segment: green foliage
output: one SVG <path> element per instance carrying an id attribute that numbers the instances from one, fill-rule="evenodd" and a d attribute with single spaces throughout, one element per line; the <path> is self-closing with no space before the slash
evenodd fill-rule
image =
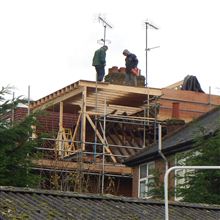
<path id="1" fill-rule="evenodd" d="M 149 190 L 147 194 L 148 197 L 157 198 L 161 199 L 162 198 L 164 197 L 164 186 L 162 181 L 160 181 L 160 178 L 162 174 L 159 170 L 155 169 L 154 169 L 153 173 L 154 179 L 155 180 L 147 184 L 147 186 Z"/>
<path id="2" fill-rule="evenodd" d="M 35 115 L 28 116 L 20 122 L 12 124 L 7 118 L 7 114 L 11 114 L 10 111 L 16 107 L 18 103 L 25 103 L 24 99 L 19 98 L 12 100 L 5 100 L 5 95 L 10 93 L 10 87 L 5 87 L 0 90 L 0 185 L 21 186 L 34 186 L 38 184 L 39 177 L 35 175 L 31 169 L 31 160 L 35 154 L 34 149 L 37 145 L 37 141 L 29 138 L 32 131 L 31 125 L 36 125 Z"/>
<path id="3" fill-rule="evenodd" d="M 193 170 L 195 171 L 186 172 L 184 178 L 184 183 L 177 188 L 178 196 L 182 197 L 182 200 L 188 202 L 202 203 L 215 204 L 220 204 L 220 170 Z M 199 137 L 196 141 L 195 145 L 198 146 L 194 150 L 184 154 L 182 157 L 185 158 L 185 165 L 192 166 L 220 166 L 220 133 L 218 130 L 214 135 L 210 136 L 205 136 Z"/>
<path id="4" fill-rule="evenodd" d="M 152 198 L 155 199 L 164 199 L 164 183 L 163 179 L 165 172 L 165 170 L 161 172 L 160 170 L 156 169 L 154 169 L 153 173 L 154 179 L 155 180 L 147 184 L 149 190 L 147 194 L 147 196 Z M 173 187 L 169 187 L 168 192 L 169 190 L 169 194 L 168 194 L 170 198 L 173 196 L 174 196 Z M 172 177 L 170 177 L 170 180 L 172 180 Z"/>
<path id="5" fill-rule="evenodd" d="M 169 196 L 172 197 L 175 195 L 179 198 L 181 198 L 181 201 L 195 203 L 220 204 L 220 170 L 207 170 L 187 170 L 187 172 L 182 172 L 180 176 L 176 175 L 174 176 L 179 184 L 176 187 L 175 192 L 173 187 L 169 187 Z M 183 152 L 176 156 L 176 160 L 180 162 L 176 165 L 183 166 L 220 166 L 220 131 L 217 131 L 213 134 L 206 135 L 208 132 L 202 128 L 198 128 L 199 132 L 194 136 L 194 147 L 191 151 Z M 164 189 L 163 180 L 160 178 L 165 174 L 158 171 L 160 170 L 155 170 L 154 175 L 154 182 L 147 185 L 151 189 L 148 195 L 154 198 L 164 199 Z M 174 178 L 172 181 L 172 174 L 169 179 L 170 181 L 174 182 Z"/>

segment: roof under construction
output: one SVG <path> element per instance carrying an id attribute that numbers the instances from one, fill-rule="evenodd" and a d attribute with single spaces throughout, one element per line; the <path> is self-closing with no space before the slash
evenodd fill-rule
<path id="1" fill-rule="evenodd" d="M 72 171 L 79 168 L 78 163 L 80 159 L 81 163 L 80 168 L 84 172 L 108 175 L 132 176 L 131 169 L 123 165 L 123 161 L 135 154 L 144 148 L 148 148 L 153 143 L 155 143 L 157 136 L 157 123 L 161 123 L 166 127 L 167 120 L 179 119 L 188 122 L 200 116 L 220 104 L 220 97 L 218 96 L 192 91 L 181 90 L 182 81 L 161 89 L 146 87 L 137 87 L 121 85 L 117 85 L 105 82 L 96 82 L 80 80 L 31 103 L 29 107 L 32 112 L 41 109 L 48 111 L 57 113 L 59 125 L 55 137 L 48 140 L 49 146 L 40 147 L 50 156 L 34 162 L 39 169 L 55 169 Z M 77 119 L 73 121 L 73 125 L 67 127 L 64 122 L 68 114 L 75 114 Z M 69 125 L 72 119 L 68 119 Z M 51 121 L 46 123 L 52 123 Z"/>
<path id="2" fill-rule="evenodd" d="M 34 102 L 30 105 L 30 109 L 42 109 L 49 108 L 52 106 L 59 108 L 59 104 L 62 100 L 65 106 L 65 109 L 67 112 L 70 106 L 82 106 L 82 100 L 86 101 L 85 105 L 88 111 L 96 112 L 102 114 L 104 113 L 105 105 L 107 105 L 107 110 L 106 114 L 117 111 L 117 114 L 121 114 L 125 112 L 129 115 L 136 113 L 142 110 L 144 105 L 146 105 L 146 101 L 162 95 L 161 89 L 140 87 L 135 87 L 120 85 L 115 85 L 110 83 L 86 81 L 80 80 L 61 89 L 38 100 Z"/>

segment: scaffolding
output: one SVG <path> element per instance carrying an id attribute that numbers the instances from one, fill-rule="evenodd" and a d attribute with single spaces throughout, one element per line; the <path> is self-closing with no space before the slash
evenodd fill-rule
<path id="1" fill-rule="evenodd" d="M 56 138 L 44 138 L 44 146 L 40 146 L 36 149 L 43 152 L 48 158 L 36 161 L 35 160 L 36 170 L 47 171 L 51 170 L 66 173 L 76 170 L 81 174 L 100 176 L 100 192 L 104 194 L 105 177 L 116 177 L 131 178 L 132 174 L 131 168 L 125 167 L 122 162 L 127 158 L 133 155 L 156 140 L 156 133 L 157 115 L 159 108 L 157 101 L 157 97 L 161 95 L 160 90 L 155 89 L 141 88 L 114 85 L 103 83 L 94 83 L 86 81 L 81 81 L 62 89 L 32 104 L 31 110 L 42 109 L 56 109 L 59 114 L 59 127 Z M 65 109 L 71 107 L 78 108 L 78 116 L 73 129 L 64 126 L 64 115 Z M 94 142 L 92 139 L 94 134 Z"/>
<path id="2" fill-rule="evenodd" d="M 38 150 L 43 152 L 46 157 L 42 159 L 35 161 L 35 169 L 39 170 L 63 172 L 64 174 L 74 172 L 79 173 L 79 183 L 83 183 L 80 175 L 90 175 L 97 176 L 99 180 L 98 185 L 100 190 L 99 193 L 103 192 L 105 177 L 114 177 L 131 179 L 132 175 L 132 169 L 123 165 L 124 160 L 140 151 L 141 149 L 149 147 L 150 144 L 156 141 L 157 133 L 156 127 L 158 122 L 163 125 L 164 130 L 168 129 L 167 118 L 172 123 L 172 119 L 176 117 L 181 119 L 180 121 L 188 122 L 202 115 L 220 104 L 220 98 L 210 94 L 198 93 L 191 91 L 178 90 L 182 82 L 176 83 L 166 88 L 160 89 L 141 87 L 134 87 L 100 82 L 82 81 L 78 81 L 32 103 L 29 106 L 31 111 L 35 111 L 44 109 L 59 116 L 58 125 L 53 136 L 43 142 L 44 146 L 39 146 Z M 77 115 L 76 119 L 71 118 L 66 121 L 68 114 Z M 180 125 L 172 124 L 170 128 L 174 129 Z M 37 137 L 34 133 L 33 137 Z"/>

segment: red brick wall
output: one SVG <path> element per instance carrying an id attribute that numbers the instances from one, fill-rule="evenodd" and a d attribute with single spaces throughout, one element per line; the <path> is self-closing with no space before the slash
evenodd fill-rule
<path id="1" fill-rule="evenodd" d="M 139 181 L 139 166 L 137 166 L 133 168 L 133 174 L 132 189 L 132 197 L 138 197 L 138 193 Z"/>
<path id="2" fill-rule="evenodd" d="M 39 126 L 37 128 L 37 132 L 47 132 L 49 133 L 55 131 L 53 132 L 57 132 L 59 129 L 59 112 L 46 111 L 43 115 L 39 116 L 37 120 L 39 122 Z M 64 128 L 69 128 L 73 129 L 73 128 L 75 125 L 78 118 L 78 114 L 76 113 L 63 113 L 63 124 Z M 28 110 L 27 108 L 19 107 L 14 110 L 14 120 L 15 122 L 21 120 L 27 116 Z M 12 113 L 8 113 L 7 118 L 11 118 L 9 119 L 12 120 Z"/>
<path id="3" fill-rule="evenodd" d="M 47 111 L 46 113 L 38 118 L 38 122 L 40 123 L 40 127 L 37 128 L 37 132 L 57 132 L 59 129 L 59 112 L 55 112 Z M 63 127 L 65 128 L 69 128 L 73 129 L 73 128 L 75 125 L 78 118 L 78 115 L 76 114 L 67 113 L 63 113 Z"/>
<path id="4" fill-rule="evenodd" d="M 18 107 L 20 108 L 16 108 L 14 112 L 14 120 L 17 121 L 18 121 L 26 117 L 28 112 L 28 109 L 26 108 Z"/>
<path id="5" fill-rule="evenodd" d="M 220 97 L 216 95 L 213 95 L 197 92 L 192 91 L 176 90 L 164 88 L 163 87 L 162 92 L 163 96 L 160 98 L 158 102 L 160 103 L 160 109 L 158 118 L 162 120 L 173 118 L 173 103 L 178 103 L 178 106 L 179 112 L 174 112 L 178 114 L 179 119 L 182 119 L 188 122 L 198 117 L 212 109 L 212 108 L 217 106 L 220 105 Z"/>

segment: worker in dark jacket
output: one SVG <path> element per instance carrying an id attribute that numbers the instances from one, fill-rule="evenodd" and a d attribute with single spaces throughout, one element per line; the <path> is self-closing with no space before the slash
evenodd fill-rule
<path id="1" fill-rule="evenodd" d="M 96 50 L 94 54 L 93 59 L 92 65 L 95 67 L 97 75 L 96 76 L 96 80 L 101 82 L 101 80 L 102 82 L 105 75 L 106 56 L 106 52 L 108 49 L 109 48 L 105 45 L 103 46 L 97 50 Z"/>
<path id="2" fill-rule="evenodd" d="M 125 80 L 124 84 L 126 85 L 130 85 L 137 86 L 137 78 L 136 76 L 132 74 L 131 69 L 136 68 L 138 64 L 138 60 L 135 54 L 131 53 L 126 49 L 123 51 L 123 55 L 127 57 L 125 59 L 125 63 L 126 71 Z"/>

